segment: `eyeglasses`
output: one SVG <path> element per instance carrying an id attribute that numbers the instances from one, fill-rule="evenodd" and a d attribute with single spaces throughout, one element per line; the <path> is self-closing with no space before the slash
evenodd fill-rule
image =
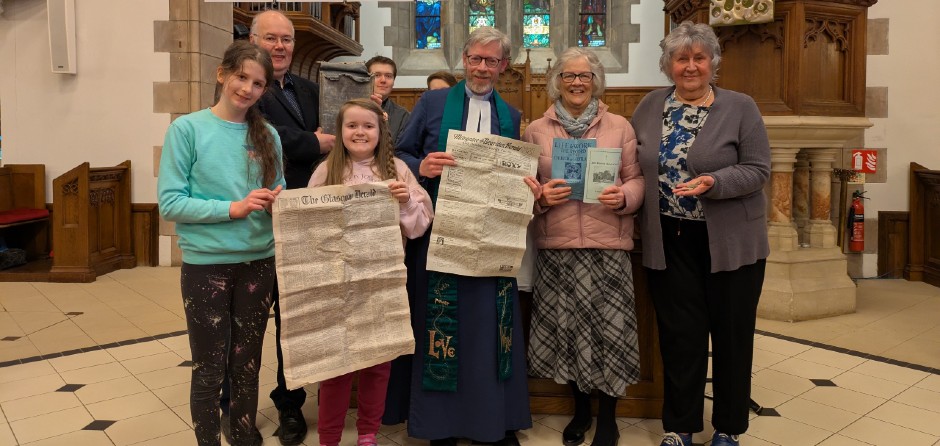
<path id="1" fill-rule="evenodd" d="M 483 57 L 475 55 L 466 55 L 468 62 L 470 66 L 476 66 L 485 61 L 486 66 L 490 68 L 494 68 L 500 63 L 502 59 L 491 57 Z"/>
<path id="2" fill-rule="evenodd" d="M 285 46 L 292 46 L 295 42 L 295 38 L 291 36 L 285 36 L 279 37 L 274 35 L 268 34 L 269 35 L 260 36 L 263 41 L 268 44 L 274 46 L 279 42 Z M 253 35 L 258 36 L 258 33 Z"/>
<path id="3" fill-rule="evenodd" d="M 581 80 L 581 82 L 586 83 L 590 82 L 595 78 L 595 74 L 591 72 L 577 73 L 563 72 L 559 73 L 559 77 L 566 83 L 571 83 L 577 78 Z"/>

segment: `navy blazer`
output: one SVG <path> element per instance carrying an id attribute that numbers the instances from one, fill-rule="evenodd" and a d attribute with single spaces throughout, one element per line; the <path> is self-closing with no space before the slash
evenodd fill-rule
<path id="1" fill-rule="evenodd" d="M 299 116 L 290 104 L 281 89 L 271 85 L 259 101 L 259 107 L 265 117 L 274 127 L 280 136 L 283 152 L 284 174 L 287 189 L 306 187 L 314 169 L 322 158 L 319 141 L 314 133 L 319 126 L 319 89 L 318 84 L 296 75 L 290 75 L 303 116 Z"/>
<path id="2" fill-rule="evenodd" d="M 420 164 L 426 154 L 437 151 L 439 134 L 445 105 L 450 89 L 441 89 L 426 91 L 416 104 L 407 125 L 399 135 L 396 145 L 396 156 L 405 162 L 423 185 L 427 188 L 426 179 L 420 176 L 419 171 Z M 509 106 L 514 132 L 510 137 L 514 139 L 520 139 L 520 131 L 521 113 L 513 107 Z M 491 133 L 500 136 L 499 120 L 493 95 L 490 99 L 491 111 Z M 464 100 L 462 122 L 466 123 L 469 98 L 465 93 Z"/>

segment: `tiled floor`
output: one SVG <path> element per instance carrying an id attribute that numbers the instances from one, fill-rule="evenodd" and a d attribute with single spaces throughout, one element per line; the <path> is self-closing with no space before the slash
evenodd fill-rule
<path id="1" fill-rule="evenodd" d="M 0 445 L 194 445 L 188 404 L 189 350 L 178 287 L 179 268 L 137 268 L 109 274 L 90 284 L 0 283 Z M 753 398 L 767 409 L 760 416 L 754 415 L 743 445 L 940 445 L 940 288 L 897 280 L 870 280 L 859 282 L 858 312 L 850 315 L 793 324 L 761 320 L 755 346 Z M 258 424 L 267 445 L 279 445 L 273 435 L 278 414 L 266 396 L 275 383 L 272 323 L 265 339 Z M 534 427 L 519 434 L 523 445 L 558 445 L 567 417 L 534 415 Z M 622 445 L 658 445 L 662 433 L 659 419 L 620 419 Z M 427 444 L 407 437 L 404 425 L 382 428 L 382 446 Z M 310 387 L 305 411 L 311 431 L 306 444 L 315 445 L 315 387 Z M 354 423 L 347 423 L 343 446 L 355 444 Z M 697 444 L 708 443 L 710 430 L 694 436 Z M 706 420 L 711 408 L 706 400 Z"/>

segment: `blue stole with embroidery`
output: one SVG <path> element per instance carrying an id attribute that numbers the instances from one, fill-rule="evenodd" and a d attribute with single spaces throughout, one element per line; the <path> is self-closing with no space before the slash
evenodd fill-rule
<path id="1" fill-rule="evenodd" d="M 428 270 L 428 288 L 426 326 L 428 334 L 424 346 L 422 386 L 424 390 L 457 392 L 457 384 L 459 352 L 457 307 L 458 303 L 457 275 Z M 516 287 L 516 280 L 500 276 L 497 280 L 496 295 L 498 326 L 497 340 L 498 380 L 504 381 L 512 375 L 511 355 L 513 322 L 513 307 L 512 294 Z M 449 130 L 463 130 L 465 124 L 463 114 L 466 86 L 466 80 L 451 88 L 446 100 L 440 131 L 437 151 L 445 152 Z M 501 136 L 514 137 L 515 131 L 508 105 L 493 91 Z M 429 194 L 435 209 L 440 181 L 429 182 Z"/>

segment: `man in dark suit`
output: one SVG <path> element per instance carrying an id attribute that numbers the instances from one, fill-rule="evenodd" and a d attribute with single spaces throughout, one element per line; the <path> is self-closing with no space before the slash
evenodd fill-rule
<path id="1" fill-rule="evenodd" d="M 304 78 L 290 75 L 289 70 L 295 43 L 293 23 L 282 13 L 274 9 L 258 13 L 253 19 L 250 38 L 251 42 L 265 49 L 272 57 L 275 81 L 260 100 L 259 105 L 265 117 L 274 126 L 280 137 L 283 150 L 284 174 L 288 189 L 306 187 L 313 170 L 319 161 L 333 148 L 335 136 L 322 133 L 318 122 L 319 108 L 318 85 Z M 276 328 L 278 369 L 277 374 L 278 386 L 269 394 L 279 412 L 279 427 L 276 433 L 282 445 L 288 446 L 302 444 L 308 429 L 301 408 L 306 398 L 304 389 L 287 390 L 283 367 L 283 359 L 280 341 L 281 326 L 277 287 L 272 294 Z M 223 434 L 228 430 L 227 401 L 228 386 L 224 385 L 220 403 L 223 413 Z"/>
<path id="2" fill-rule="evenodd" d="M 265 49 L 271 54 L 274 67 L 275 82 L 259 102 L 260 107 L 265 116 L 276 129 L 281 139 L 283 149 L 285 166 L 285 177 L 288 189 L 306 187 L 313 169 L 323 156 L 331 150 L 335 141 L 335 136 L 322 133 L 319 127 L 319 88 L 317 84 L 299 76 L 292 76 L 289 72 L 295 42 L 293 24 L 283 13 L 275 10 L 269 10 L 256 15 L 253 21 L 250 40 Z"/>

